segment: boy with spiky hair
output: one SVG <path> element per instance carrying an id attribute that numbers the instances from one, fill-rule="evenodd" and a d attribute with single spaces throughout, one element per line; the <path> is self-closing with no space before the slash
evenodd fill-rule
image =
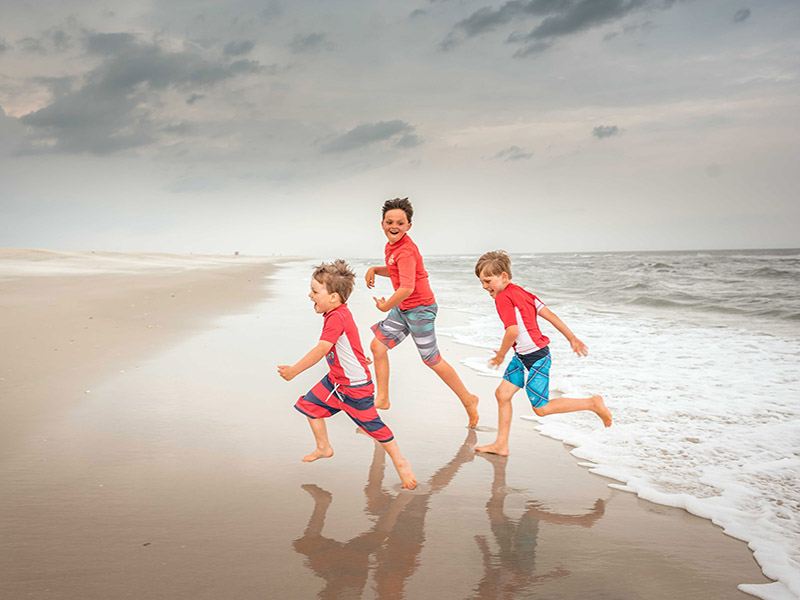
<path id="1" fill-rule="evenodd" d="M 401 479 L 403 489 L 413 489 L 417 482 L 408 461 L 403 457 L 391 431 L 381 420 L 374 405 L 374 387 L 355 323 L 346 302 L 353 290 L 355 275 L 344 260 L 336 260 L 332 263 L 323 263 L 315 267 L 311 280 L 310 298 L 317 313 L 324 315 L 324 324 L 319 343 L 294 365 L 278 365 L 278 374 L 288 381 L 326 357 L 330 372 L 294 405 L 297 410 L 306 415 L 316 442 L 316 449 L 301 459 L 305 462 L 312 462 L 321 458 L 330 458 L 333 454 L 324 419 L 342 410 L 371 437 L 380 442 L 390 457 Z"/>
<path id="2" fill-rule="evenodd" d="M 441 357 L 436 340 L 434 322 L 438 309 L 419 250 L 407 233 L 412 226 L 413 208 L 407 197 L 388 200 L 383 204 L 381 226 L 388 240 L 385 249 L 385 266 L 370 267 L 366 274 L 367 288 L 374 287 L 375 275 L 390 277 L 395 293 L 388 299 L 375 297 L 376 308 L 389 315 L 371 328 L 375 336 L 370 345 L 374 360 L 377 386 L 376 403 L 377 409 L 388 409 L 390 405 L 388 390 L 389 370 L 388 350 L 396 346 L 410 334 L 414 340 L 423 362 L 435 372 L 458 397 L 468 414 L 469 427 L 476 427 L 479 417 L 477 409 L 478 397 L 469 392 L 451 365 Z"/>
<path id="3" fill-rule="evenodd" d="M 540 332 L 537 320 L 538 315 L 550 322 L 569 342 L 573 351 L 580 356 L 588 355 L 587 347 L 539 298 L 511 282 L 511 265 L 509 256 L 504 250 L 484 253 L 476 263 L 475 272 L 483 287 L 495 301 L 497 311 L 505 327 L 505 332 L 500 348 L 489 362 L 492 367 L 500 367 L 508 350 L 513 347 L 516 354 L 507 367 L 501 382 L 495 393 L 498 404 L 498 432 L 496 441 L 490 445 L 475 447 L 476 451 L 506 456 L 509 452 L 509 439 L 512 411 L 511 399 L 518 390 L 524 387 L 535 413 L 540 416 L 586 410 L 592 411 L 600 417 L 607 428 L 612 425 L 612 416 L 601 396 L 597 395 L 587 398 L 549 398 L 549 371 L 551 363 L 548 338 Z"/>

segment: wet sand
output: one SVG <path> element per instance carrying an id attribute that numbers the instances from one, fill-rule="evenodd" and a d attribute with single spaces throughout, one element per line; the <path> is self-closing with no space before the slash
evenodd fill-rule
<path id="1" fill-rule="evenodd" d="M 400 492 L 398 478 L 382 451 L 341 413 L 327 422 L 335 457 L 306 465 L 299 459 L 314 447 L 308 424 L 291 404 L 326 373 L 322 364 L 286 383 L 276 375 L 275 365 L 294 362 L 317 341 L 322 321 L 306 298 L 308 278 L 294 269 L 277 270 L 264 281 L 264 264 L 174 274 L 113 276 L 113 285 L 68 277 L 35 282 L 0 282 L 4 339 L 33 334 L 17 351 L 3 345 L 0 516 L 0 598 L 160 599 L 369 598 L 727 599 L 752 597 L 737 590 L 737 583 L 767 583 L 745 544 L 724 535 L 718 527 L 683 511 L 655 505 L 618 490 L 580 466 L 563 444 L 536 434 L 533 423 L 517 418 L 530 409 L 517 397 L 509 458 L 477 456 L 471 447 L 493 440 L 496 414 L 492 393 L 497 380 L 478 376 L 457 362 L 477 352 L 440 337 L 441 351 L 482 400 L 479 431 L 468 430 L 462 407 L 406 342 L 391 352 L 393 408 L 383 414 L 421 483 L 416 492 Z M 367 346 L 368 327 L 380 317 L 362 286 L 349 302 Z M 177 308 L 174 302 L 190 289 L 192 300 Z"/>

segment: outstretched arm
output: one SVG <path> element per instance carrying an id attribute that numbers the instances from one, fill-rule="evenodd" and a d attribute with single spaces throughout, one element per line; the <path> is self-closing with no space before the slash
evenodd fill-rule
<path id="1" fill-rule="evenodd" d="M 506 328 L 500 349 L 496 351 L 495 356 L 489 361 L 489 365 L 493 367 L 499 367 L 502 363 L 508 350 L 511 348 L 517 337 L 518 333 L 518 325 L 513 325 Z"/>
<path id="2" fill-rule="evenodd" d="M 569 342 L 573 351 L 580 356 L 588 356 L 588 347 L 579 339 L 575 335 L 558 316 L 546 307 L 542 307 L 537 314 L 552 324 Z"/>
<path id="3" fill-rule="evenodd" d="M 295 364 L 291 366 L 285 365 L 278 365 L 278 372 L 281 377 L 288 381 L 294 378 L 295 376 L 309 368 L 318 362 L 330 351 L 333 346 L 331 342 L 320 340 L 320 342 Z"/>
<path id="4" fill-rule="evenodd" d="M 366 283 L 368 288 L 373 288 L 374 286 L 375 275 L 386 277 L 390 277 L 388 267 L 384 266 L 377 266 L 375 267 L 370 267 L 367 271 L 365 277 Z"/>

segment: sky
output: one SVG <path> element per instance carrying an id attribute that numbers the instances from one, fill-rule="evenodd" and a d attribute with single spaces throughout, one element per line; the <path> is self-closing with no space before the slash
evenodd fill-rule
<path id="1" fill-rule="evenodd" d="M 382 255 L 381 204 L 388 198 L 409 197 L 416 208 L 411 235 L 426 254 L 478 254 L 498 247 L 513 252 L 561 252 L 800 247 L 800 3 L 796 0 L 336 0 L 141 0 L 11 0 L 0 5 L 0 247 L 157 252 L 371 257 Z"/>

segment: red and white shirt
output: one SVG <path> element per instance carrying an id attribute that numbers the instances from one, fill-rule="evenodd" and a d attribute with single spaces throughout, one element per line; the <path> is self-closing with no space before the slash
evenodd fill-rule
<path id="1" fill-rule="evenodd" d="M 518 334 L 513 346 L 517 354 L 529 354 L 548 345 L 551 340 L 542 334 L 538 326 L 537 317 L 538 312 L 545 306 L 539 298 L 513 283 L 509 283 L 506 288 L 497 294 L 495 298 L 497 312 L 505 328 L 515 325 L 518 326 Z"/>
<path id="2" fill-rule="evenodd" d="M 429 284 L 429 278 L 424 266 L 422 257 L 415 243 L 406 234 L 395 244 L 387 243 L 385 247 L 385 260 L 393 287 L 396 290 L 401 287 L 415 290 L 398 306 L 402 311 L 419 306 L 428 305 L 435 303 L 435 298 Z"/>
<path id="3" fill-rule="evenodd" d="M 336 384 L 347 386 L 363 384 L 371 380 L 369 369 L 363 352 L 357 327 L 350 311 L 345 303 L 324 314 L 324 322 L 320 340 L 332 343 L 333 347 L 326 357 L 329 367 L 329 375 L 332 382 Z"/>

